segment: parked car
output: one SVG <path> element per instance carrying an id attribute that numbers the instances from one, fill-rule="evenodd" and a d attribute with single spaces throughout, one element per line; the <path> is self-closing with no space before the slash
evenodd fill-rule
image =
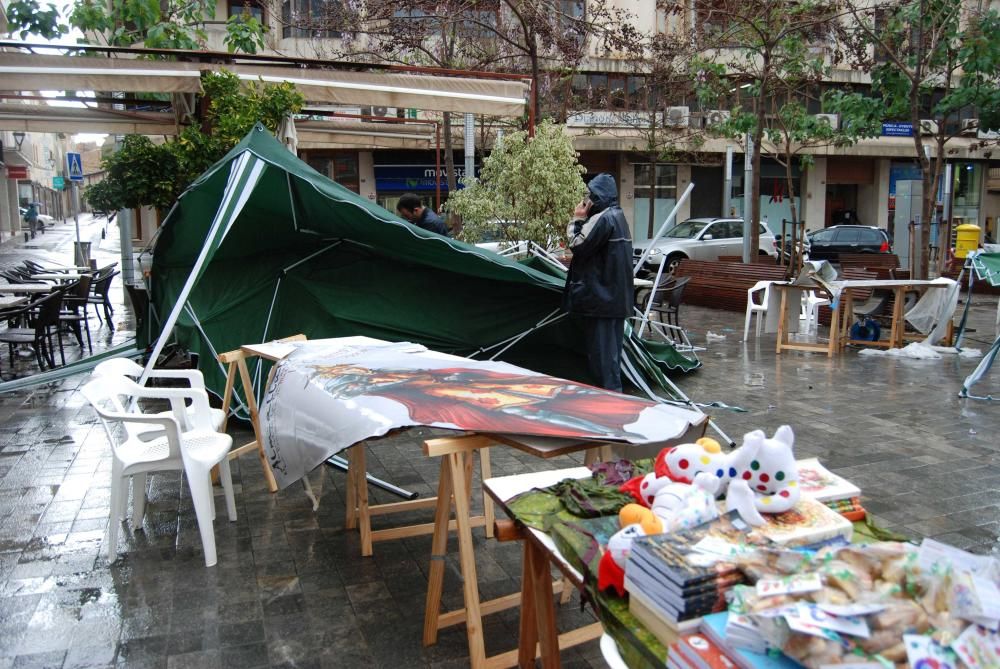
<path id="1" fill-rule="evenodd" d="M 54 218 L 46 214 L 38 213 L 38 219 L 40 223 L 47 227 L 54 225 Z M 26 207 L 20 207 L 19 209 L 22 222 L 24 220 L 24 216 L 26 215 L 28 211 Z"/>
<path id="2" fill-rule="evenodd" d="M 886 231 L 875 226 L 851 225 L 836 225 L 807 234 L 807 246 L 806 251 L 810 260 L 819 260 L 838 261 L 841 253 L 892 253 L 892 240 Z"/>
<path id="3" fill-rule="evenodd" d="M 743 255 L 743 220 L 736 218 L 693 218 L 680 223 L 671 229 L 657 242 L 646 261 L 647 268 L 656 271 L 661 263 L 666 262 L 665 272 L 672 273 L 682 259 L 706 260 L 716 260 L 723 255 Z M 760 224 L 759 240 L 759 253 L 776 258 L 777 254 L 774 237 L 766 225 Z M 648 244 L 639 242 L 634 245 L 634 258 L 636 262 L 640 259 Z"/>

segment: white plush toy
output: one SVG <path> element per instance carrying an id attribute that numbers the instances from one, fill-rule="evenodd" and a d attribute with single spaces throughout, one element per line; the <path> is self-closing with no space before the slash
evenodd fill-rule
<path id="1" fill-rule="evenodd" d="M 768 439 L 763 431 L 756 430 L 745 435 L 743 446 L 731 453 L 728 470 L 731 474 L 726 498 L 727 510 L 737 510 L 743 520 L 752 525 L 758 526 L 765 523 L 759 512 L 780 513 L 792 509 L 800 498 L 797 468 L 793 451 L 794 435 L 790 426 L 785 425 L 778 428 L 773 437 Z"/>

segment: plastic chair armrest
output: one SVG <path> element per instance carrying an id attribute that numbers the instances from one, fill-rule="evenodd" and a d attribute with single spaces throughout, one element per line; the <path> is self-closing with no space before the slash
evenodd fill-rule
<path id="1" fill-rule="evenodd" d="M 150 371 L 149 378 L 183 379 L 189 381 L 192 388 L 205 389 L 203 374 L 198 370 L 159 370 L 155 369 Z"/>

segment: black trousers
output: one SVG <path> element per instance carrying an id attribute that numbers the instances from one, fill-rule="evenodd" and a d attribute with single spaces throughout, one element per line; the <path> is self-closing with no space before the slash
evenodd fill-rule
<path id="1" fill-rule="evenodd" d="M 622 388 L 621 377 L 621 358 L 623 346 L 625 318 L 596 318 L 586 317 L 581 319 L 585 332 L 585 343 L 589 369 L 595 384 L 606 389 L 621 392 Z"/>

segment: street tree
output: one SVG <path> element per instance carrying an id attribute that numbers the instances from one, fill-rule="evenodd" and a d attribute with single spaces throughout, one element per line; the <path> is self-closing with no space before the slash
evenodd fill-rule
<path id="1" fill-rule="evenodd" d="M 609 0 L 497 0 L 490 2 L 479 0 L 356 0 L 350 3 L 323 3 L 323 7 L 304 16 L 293 13 L 285 18 L 288 27 L 325 33 L 335 31 L 342 37 L 334 44 L 317 43 L 317 47 L 328 50 L 328 57 L 436 67 L 454 70 L 504 71 L 530 74 L 535 92 L 536 117 L 547 97 L 551 71 L 572 71 L 586 55 L 588 45 L 600 41 L 608 49 L 614 48 L 630 31 L 627 12 L 616 8 Z M 448 112 L 442 115 L 449 192 L 453 193 L 456 187 L 452 141 L 452 118 Z"/>
<path id="2" fill-rule="evenodd" d="M 145 46 L 151 48 L 205 50 L 207 42 L 206 24 L 215 20 L 216 0 L 163 0 L 155 3 L 145 0 L 115 0 L 108 2 L 77 0 L 69 6 L 68 12 L 60 12 L 55 4 L 49 3 L 44 7 L 36 0 L 14 0 L 7 4 L 8 31 L 25 39 L 32 35 L 52 39 L 68 34 L 72 28 L 83 33 L 78 43 L 118 46 Z M 248 11 L 233 16 L 226 22 L 224 42 L 230 52 L 254 53 L 264 46 L 265 27 Z"/>
<path id="3" fill-rule="evenodd" d="M 106 178 L 83 191 L 85 199 L 96 209 L 112 211 L 150 206 L 160 209 L 167 209 L 195 178 L 219 160 L 251 130 L 258 121 L 274 133 L 285 116 L 299 112 L 305 99 L 288 83 L 243 86 L 236 75 L 224 71 L 202 74 L 202 87 L 209 102 L 203 125 L 187 125 L 176 138 L 159 144 L 144 136 L 126 136 L 116 152 L 102 160 Z"/>
<path id="4" fill-rule="evenodd" d="M 963 132 L 993 129 L 1000 125 L 1000 14 L 981 3 L 969 3 L 958 0 L 897 0 L 887 3 L 875 3 L 868 0 L 847 0 L 845 6 L 851 20 L 843 24 L 842 38 L 856 67 L 869 71 L 871 76 L 870 96 L 880 102 L 885 120 L 904 120 L 911 124 L 916 163 L 920 166 L 922 181 L 920 264 L 915 268 L 917 278 L 927 278 L 930 240 L 930 223 L 933 219 L 949 143 Z M 928 150 L 929 146 L 934 146 L 933 159 Z"/>
<path id="5" fill-rule="evenodd" d="M 529 240 L 547 248 L 552 243 L 565 240 L 566 225 L 574 208 L 587 192 L 581 176 L 585 170 L 578 162 L 571 138 L 563 130 L 563 126 L 544 120 L 533 138 L 524 130 L 505 135 L 484 161 L 479 179 L 467 174 L 463 189 L 451 195 L 446 205 L 448 211 L 462 216 L 464 223 L 460 237 L 474 244 L 488 234 L 509 243 Z"/>
<path id="6" fill-rule="evenodd" d="M 720 109 L 732 108 L 733 112 L 729 120 L 718 125 L 714 132 L 723 133 L 747 132 L 753 147 L 753 181 L 744 185 L 745 214 L 750 230 L 751 256 L 757 256 L 759 249 L 761 147 L 768 134 L 770 116 L 789 98 L 788 89 L 822 77 L 826 54 L 813 46 L 827 41 L 831 24 L 839 18 L 834 5 L 823 0 L 803 0 L 757 3 L 744 0 L 713 0 L 694 4 L 694 38 L 699 54 L 691 64 L 699 98 L 704 106 L 716 105 Z M 796 123 L 789 134 L 802 136 L 813 125 Z M 791 124 L 801 116 L 790 108 L 785 120 Z"/>

